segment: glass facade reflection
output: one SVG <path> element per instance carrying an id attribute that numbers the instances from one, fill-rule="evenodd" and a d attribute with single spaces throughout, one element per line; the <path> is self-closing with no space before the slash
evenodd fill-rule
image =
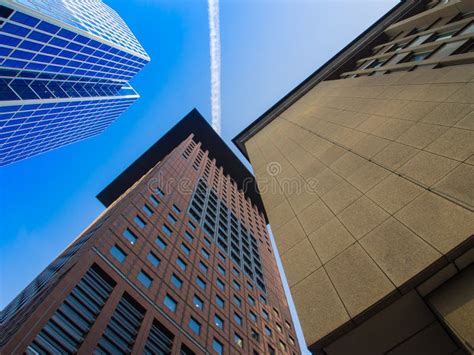
<path id="1" fill-rule="evenodd" d="M 0 1 L 0 165 L 5 165 L 100 133 L 139 97 L 128 82 L 150 59 L 118 14 L 99 0 L 82 1 L 62 0 L 24 0 Z"/>

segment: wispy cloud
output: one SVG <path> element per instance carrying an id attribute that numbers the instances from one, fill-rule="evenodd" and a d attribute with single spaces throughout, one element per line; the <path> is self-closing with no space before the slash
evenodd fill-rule
<path id="1" fill-rule="evenodd" d="M 220 32 L 219 19 L 219 0 L 208 0 L 209 31 L 210 40 L 211 86 L 211 98 L 212 120 L 212 128 L 220 135 L 221 133 L 221 116 L 220 87 L 221 57 Z"/>

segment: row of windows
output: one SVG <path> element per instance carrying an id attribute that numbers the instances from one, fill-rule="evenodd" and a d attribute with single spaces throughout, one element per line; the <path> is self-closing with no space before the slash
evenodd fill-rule
<path id="1" fill-rule="evenodd" d="M 364 60 L 357 70 L 367 70 L 387 67 L 402 63 L 419 62 L 429 59 L 441 59 L 453 54 L 465 53 L 474 50 L 473 41 L 465 37 L 470 34 L 474 33 L 474 22 L 468 20 L 474 13 L 470 13 L 447 17 L 440 17 L 435 21 L 423 27 L 414 29 L 407 33 L 403 32 L 393 38 L 389 44 L 378 46 L 375 49 L 375 58 L 371 58 Z M 342 74 L 346 77 L 347 76 L 355 77 L 361 74 L 352 74 Z M 465 36 L 461 40 L 456 40 L 459 36 Z M 378 70 L 377 74 L 382 74 L 383 71 Z M 377 72 L 371 72 L 372 75 Z"/>

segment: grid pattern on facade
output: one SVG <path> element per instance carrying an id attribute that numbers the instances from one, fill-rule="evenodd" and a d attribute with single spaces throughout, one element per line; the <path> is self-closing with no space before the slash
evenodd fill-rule
<path id="1" fill-rule="evenodd" d="M 354 71 L 343 73 L 341 78 L 352 78 L 369 75 L 381 75 L 396 71 L 407 71 L 420 68 L 426 69 L 437 68 L 441 64 L 448 65 L 447 59 L 455 55 L 469 53 L 474 51 L 474 12 L 458 13 L 446 15 L 432 16 L 427 18 L 422 25 L 410 26 L 392 35 L 388 42 L 375 46 L 372 50 L 372 55 L 357 61 L 357 67 Z M 441 10 L 444 3 L 440 3 L 431 11 Z"/>
<path id="2" fill-rule="evenodd" d="M 131 354 L 135 340 L 144 317 L 145 311 L 132 297 L 127 294 L 124 294 L 117 306 L 108 325 L 105 330 L 103 335 L 99 342 L 95 354 Z"/>
<path id="3" fill-rule="evenodd" d="M 9 338 L 17 329 L 21 324 L 23 319 L 21 316 L 26 317 L 28 312 L 21 312 L 20 310 L 40 300 L 42 292 L 53 284 L 54 280 L 66 264 L 71 261 L 72 257 L 84 246 L 109 217 L 106 217 L 81 237 L 64 253 L 53 262 L 40 274 L 16 297 L 0 312 L 0 325 L 4 328 L 0 337 L 0 346 L 3 346 Z M 18 315 L 20 315 L 13 324 L 9 322 Z M 8 326 L 4 327 L 3 326 L 8 323 Z"/>
<path id="4" fill-rule="evenodd" d="M 151 328 L 148 335 L 147 341 L 145 345 L 144 354 L 148 355 L 157 354 L 170 354 L 173 344 L 174 335 L 167 329 L 161 323 L 155 319 L 152 324 Z"/>
<path id="5" fill-rule="evenodd" d="M 125 52 L 111 46 L 52 24 L 38 18 L 10 9 L 10 11 L 3 11 L 4 17 L 0 17 L 0 65 L 6 68 L 30 70 L 42 72 L 68 74 L 96 77 L 109 78 L 120 80 L 128 80 L 140 71 L 149 60 L 144 59 Z"/>
<path id="6" fill-rule="evenodd" d="M 188 213 L 217 244 L 225 253 L 229 255 L 232 261 L 241 268 L 248 277 L 255 281 L 258 286 L 261 290 L 265 291 L 265 284 L 263 280 L 263 274 L 260 255 L 255 237 L 247 230 L 236 216 L 207 184 L 201 178 L 197 184 L 196 189 L 193 195 Z"/>
<path id="7" fill-rule="evenodd" d="M 127 81 L 135 75 L 150 60 L 119 16 L 100 1 L 45 1 L 19 0 L 0 7 L 0 165 L 4 165 L 84 139 L 100 133 L 107 127 L 139 97 Z M 65 18 L 58 14 L 65 10 Z M 121 49 L 116 45 L 122 40 Z M 75 26 L 65 28 L 66 24 Z"/>
<path id="8" fill-rule="evenodd" d="M 99 134 L 105 129 L 137 99 L 131 98 L 129 99 L 91 100 L 83 101 L 73 101 L 26 105 L 0 106 L 0 127 L 2 131 L 0 135 L 0 165 L 4 165 L 74 142 Z"/>
<path id="9" fill-rule="evenodd" d="M 75 0 L 13 0 L 17 3 L 46 14 L 68 24 L 135 52 L 139 53 L 146 57 L 146 53 L 128 27 L 116 12 L 100 0 L 79 1 Z"/>
<path id="10" fill-rule="evenodd" d="M 27 354 L 39 354 L 76 353 L 79 349 L 81 345 L 115 286 L 115 282 L 96 265 L 93 265 L 86 273 L 80 281 L 67 297 L 43 328 L 37 335 L 32 343 L 27 350 Z"/>

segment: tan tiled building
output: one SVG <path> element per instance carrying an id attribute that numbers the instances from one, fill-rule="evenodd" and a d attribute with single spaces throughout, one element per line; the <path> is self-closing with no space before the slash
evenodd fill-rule
<path id="1" fill-rule="evenodd" d="M 474 0 L 431 1 L 407 1 L 400 3 L 237 136 L 234 141 L 252 164 L 308 346 L 313 353 L 338 354 L 464 354 L 474 352 L 474 89 Z"/>

